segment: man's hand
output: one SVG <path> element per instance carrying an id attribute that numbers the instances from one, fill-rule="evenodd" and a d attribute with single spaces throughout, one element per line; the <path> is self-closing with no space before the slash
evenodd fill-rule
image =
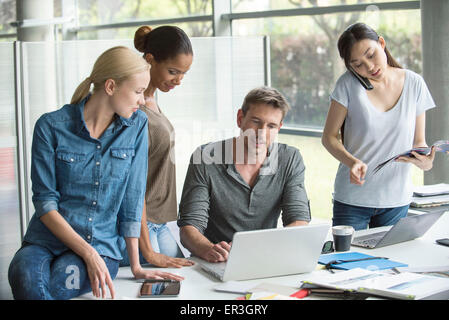
<path id="1" fill-rule="evenodd" d="M 220 262 L 227 261 L 228 256 L 231 248 L 231 243 L 228 243 L 224 241 L 222 241 L 216 244 L 215 244 L 202 254 L 201 257 L 209 262 Z"/>

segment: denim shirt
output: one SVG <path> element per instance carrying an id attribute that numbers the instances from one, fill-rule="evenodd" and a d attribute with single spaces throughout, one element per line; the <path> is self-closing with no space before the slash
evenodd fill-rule
<path id="1" fill-rule="evenodd" d="M 57 210 L 78 234 L 102 255 L 118 260 L 122 259 L 117 243 L 119 236 L 128 237 L 139 237 L 147 174 L 148 144 L 147 116 L 139 110 L 128 119 L 117 116 L 99 139 L 91 138 L 84 120 L 83 112 L 88 96 L 78 104 L 69 104 L 56 111 L 42 115 L 36 123 L 33 136 L 31 173 L 33 197 L 35 212 L 29 224 L 24 241 L 45 247 L 57 256 L 69 249 L 41 222 L 40 217 L 52 210 Z"/>

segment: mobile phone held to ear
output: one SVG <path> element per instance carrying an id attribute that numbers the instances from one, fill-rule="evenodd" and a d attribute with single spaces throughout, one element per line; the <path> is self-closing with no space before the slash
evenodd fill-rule
<path id="1" fill-rule="evenodd" d="M 372 90 L 374 88 L 368 79 L 361 76 L 351 68 L 350 67 L 350 72 L 354 75 L 366 90 Z"/>
<path id="2" fill-rule="evenodd" d="M 142 284 L 139 294 L 139 298 L 156 298 L 160 297 L 165 298 L 174 297 L 179 296 L 181 283 L 179 281 L 171 280 L 146 280 Z"/>

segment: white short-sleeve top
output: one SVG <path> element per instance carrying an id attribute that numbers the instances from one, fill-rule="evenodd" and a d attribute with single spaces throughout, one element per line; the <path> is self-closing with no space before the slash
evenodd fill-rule
<path id="1" fill-rule="evenodd" d="M 379 164 L 392 157 L 413 147 L 416 118 L 428 109 L 436 107 L 432 97 L 422 77 L 413 71 L 405 70 L 405 78 L 403 90 L 395 106 L 386 112 L 379 111 L 370 101 L 366 91 L 354 76 L 348 72 L 344 73 L 338 80 L 334 89 L 329 98 L 338 102 L 348 110 L 344 126 L 344 145 L 347 151 L 368 165 L 368 169 L 365 182 L 362 186 L 351 184 L 350 179 L 349 168 L 340 162 L 334 185 L 334 200 L 347 204 L 366 207 L 381 208 L 389 208 L 407 205 L 411 202 L 412 188 L 410 169 L 410 164 L 396 162 L 385 167 L 373 176 L 371 171 Z"/>

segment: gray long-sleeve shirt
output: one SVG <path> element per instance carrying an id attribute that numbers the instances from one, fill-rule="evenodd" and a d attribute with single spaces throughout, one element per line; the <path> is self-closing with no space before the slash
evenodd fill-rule
<path id="1" fill-rule="evenodd" d="M 179 210 L 178 227 L 193 225 L 212 242 L 231 241 L 235 232 L 261 229 L 276 228 L 281 211 L 283 224 L 287 225 L 295 221 L 311 221 L 309 203 L 304 184 L 304 177 L 305 167 L 298 149 L 284 144 L 274 143 L 270 149 L 270 153 L 260 170 L 255 183 L 252 188 L 245 182 L 236 169 L 233 160 L 233 138 L 200 146 L 192 155 L 184 184 Z"/>

